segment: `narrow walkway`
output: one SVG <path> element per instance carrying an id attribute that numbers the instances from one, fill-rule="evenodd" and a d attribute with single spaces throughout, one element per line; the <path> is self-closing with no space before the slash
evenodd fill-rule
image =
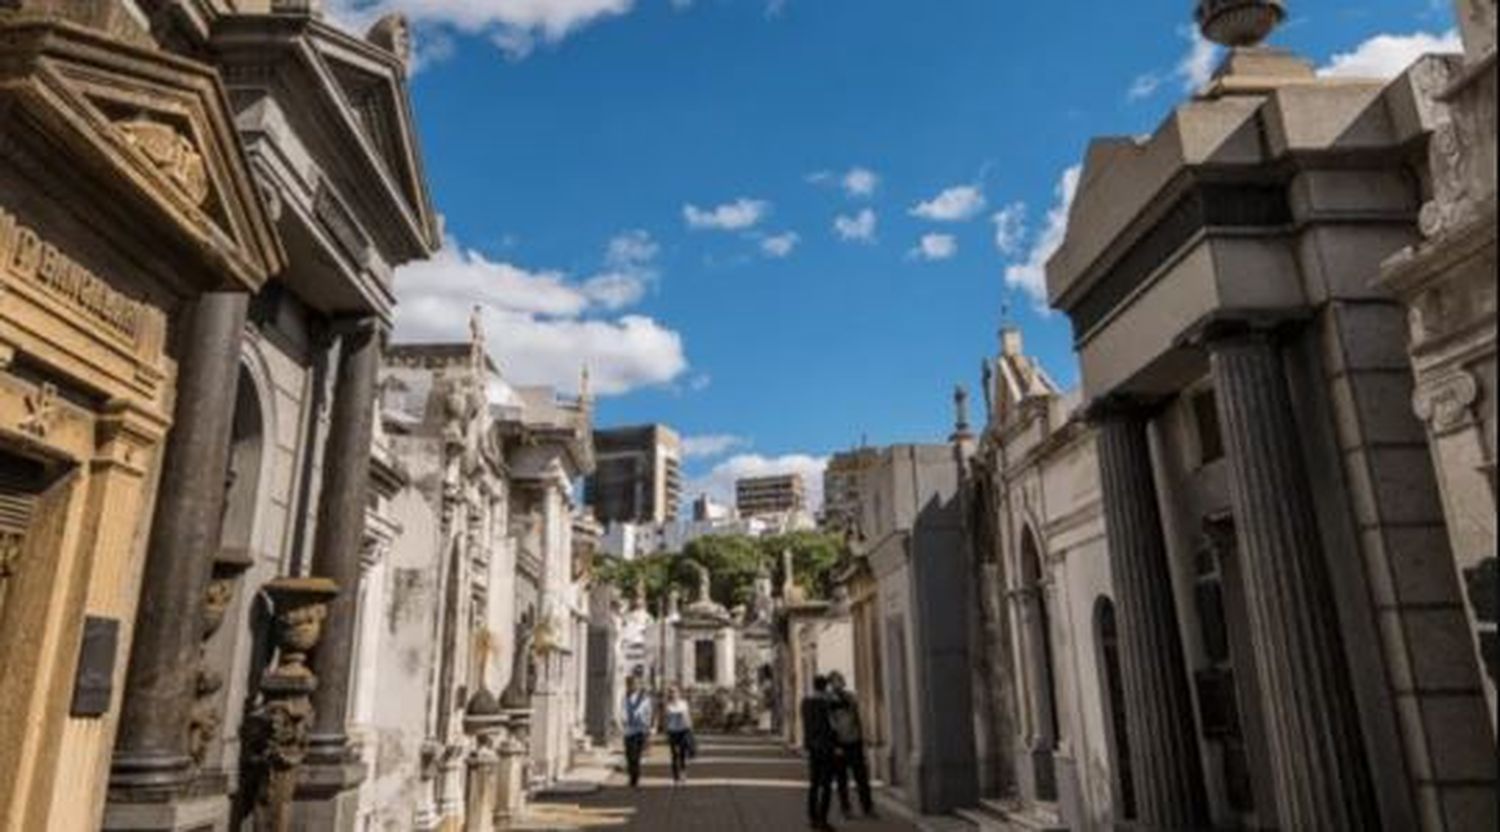
<path id="1" fill-rule="evenodd" d="M 754 832 L 807 829 L 805 767 L 802 760 L 771 739 L 704 736 L 699 739 L 699 756 L 691 764 L 686 783 L 673 786 L 665 740 L 652 742 L 644 767 L 641 788 L 630 790 L 622 774 L 616 773 L 599 793 L 580 798 L 568 797 L 534 804 L 528 829 L 612 829 L 669 832 L 708 830 L 715 832 Z M 915 832 L 916 827 L 888 815 L 880 819 L 841 822 L 836 798 L 830 820 L 839 828 L 857 832 Z"/>

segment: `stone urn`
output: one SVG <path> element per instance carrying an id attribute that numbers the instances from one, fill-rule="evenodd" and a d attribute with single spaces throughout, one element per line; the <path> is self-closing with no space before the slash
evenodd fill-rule
<path id="1" fill-rule="evenodd" d="M 1232 48 L 1257 46 L 1263 42 L 1285 17 L 1285 8 L 1283 0 L 1200 0 L 1196 14 L 1197 19 L 1204 36 L 1215 43 Z"/>
<path id="2" fill-rule="evenodd" d="M 311 677 L 311 672 L 306 665 L 307 655 L 318 644 L 328 612 L 327 603 L 338 595 L 338 587 L 333 581 L 321 578 L 280 578 L 266 584 L 262 590 L 272 599 L 276 630 L 276 643 L 282 653 L 275 673 L 285 677 Z"/>

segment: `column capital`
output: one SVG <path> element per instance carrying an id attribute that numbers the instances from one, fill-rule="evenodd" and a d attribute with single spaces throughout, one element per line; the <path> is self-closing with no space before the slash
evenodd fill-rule
<path id="1" fill-rule="evenodd" d="M 1274 339 L 1286 330 L 1304 324 L 1311 316 L 1310 310 L 1302 308 L 1268 308 L 1264 309 L 1220 309 L 1203 316 L 1184 330 L 1174 341 L 1174 346 L 1189 349 L 1206 349 L 1212 344 L 1249 338 L 1256 339 Z"/>

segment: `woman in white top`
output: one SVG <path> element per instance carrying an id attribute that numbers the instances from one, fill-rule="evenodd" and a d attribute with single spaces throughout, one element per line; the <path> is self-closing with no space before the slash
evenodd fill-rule
<path id="1" fill-rule="evenodd" d="M 692 719 L 690 706 L 677 687 L 673 686 L 669 689 L 664 709 L 664 720 L 671 753 L 673 783 L 680 783 L 686 772 L 687 761 L 693 752 Z"/>

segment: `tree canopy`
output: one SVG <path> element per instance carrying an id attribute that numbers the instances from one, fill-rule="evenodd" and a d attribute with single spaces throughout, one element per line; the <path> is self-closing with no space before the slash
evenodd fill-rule
<path id="1" fill-rule="evenodd" d="M 650 609 L 660 609 L 669 589 L 676 587 L 685 601 L 691 601 L 697 589 L 698 576 L 691 563 L 695 562 L 709 569 L 711 579 L 710 588 L 712 599 L 728 608 L 751 602 L 754 596 L 754 583 L 763 566 L 772 579 L 773 591 L 783 583 L 782 552 L 791 550 L 795 580 L 811 599 L 830 598 L 833 590 L 833 573 L 843 558 L 845 546 L 840 536 L 816 532 L 796 532 L 761 539 L 738 535 L 708 536 L 692 541 L 680 553 L 661 553 L 627 561 L 610 558 L 602 559 L 596 567 L 597 578 L 613 586 L 626 597 L 632 596 L 639 584 L 644 584 Z"/>

